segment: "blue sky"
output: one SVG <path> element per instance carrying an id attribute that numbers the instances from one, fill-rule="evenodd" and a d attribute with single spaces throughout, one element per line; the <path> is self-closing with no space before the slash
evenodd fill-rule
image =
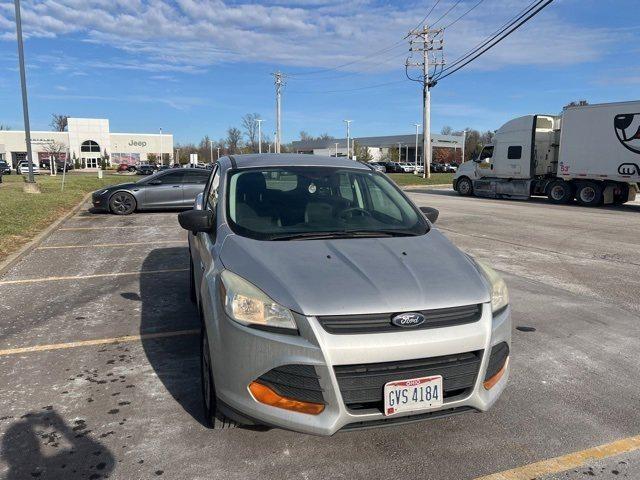
<path id="1" fill-rule="evenodd" d="M 274 86 L 270 73 L 278 69 L 289 74 L 283 97 L 283 140 L 295 140 L 302 129 L 314 135 L 325 133 L 344 137 L 344 118 L 352 119 L 353 136 L 411 133 L 421 118 L 420 85 L 405 80 L 403 66 L 408 46 L 401 42 L 397 48 L 361 61 L 366 56 L 398 42 L 424 16 L 434 1 L 320 0 L 273 0 L 256 3 L 216 0 L 22 0 L 32 129 L 47 129 L 51 113 L 110 119 L 112 132 L 173 132 L 176 142 L 198 141 L 205 133 L 218 140 L 230 125 L 239 127 L 243 113 L 260 113 L 265 133 L 274 131 Z M 585 98 L 591 103 L 639 99 L 640 86 L 640 11 L 637 0 L 555 0 L 544 12 L 475 63 L 439 83 L 432 92 L 432 127 L 439 132 L 440 127 L 495 129 L 511 117 L 529 113 L 557 113 L 568 101 Z M 451 62 L 531 2 L 527 0 L 483 0 L 479 6 L 445 32 L 445 55 Z M 23 129 L 12 1 L 0 0 L 0 122 L 14 129 Z M 462 0 L 440 24 L 456 19 L 479 0 Z M 429 18 L 433 22 L 458 1 L 441 0 Z M 360 61 L 337 70 L 312 73 L 356 60 Z M 394 82 L 379 88 L 360 88 Z"/>

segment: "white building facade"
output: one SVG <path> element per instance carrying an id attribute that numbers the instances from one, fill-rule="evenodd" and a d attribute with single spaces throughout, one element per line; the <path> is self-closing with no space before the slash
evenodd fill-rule
<path id="1" fill-rule="evenodd" d="M 77 163 L 80 168 L 94 170 L 99 169 L 103 159 L 107 164 L 114 165 L 124 164 L 133 165 L 147 162 L 153 158 L 170 164 L 173 160 L 173 135 L 165 133 L 160 134 L 132 133 L 111 133 L 108 119 L 68 118 L 67 132 L 31 131 L 31 143 L 34 162 L 38 164 L 47 163 L 53 158 L 59 161 L 69 160 Z M 27 157 L 26 136 L 24 131 L 10 131 L 0 131 L 0 160 L 4 160 L 14 168 Z"/>

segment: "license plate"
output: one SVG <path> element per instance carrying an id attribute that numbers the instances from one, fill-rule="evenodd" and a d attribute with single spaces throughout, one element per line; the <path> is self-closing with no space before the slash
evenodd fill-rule
<path id="1" fill-rule="evenodd" d="M 385 384 L 384 389 L 384 412 L 387 416 L 402 412 L 423 410 L 440 407 L 443 403 L 442 376 L 438 375 L 436 376 L 426 377 L 390 382 Z"/>

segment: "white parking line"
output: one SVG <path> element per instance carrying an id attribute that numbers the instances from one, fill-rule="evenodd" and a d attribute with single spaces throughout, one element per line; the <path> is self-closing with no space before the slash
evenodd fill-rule
<path id="1" fill-rule="evenodd" d="M 147 228 L 175 228 L 180 226 L 176 223 L 176 225 L 140 225 L 118 226 L 112 226 L 90 227 L 67 227 L 58 229 L 58 231 L 76 231 L 93 230 L 116 229 L 124 229 Z"/>
<path id="2" fill-rule="evenodd" d="M 109 277 L 130 276 L 156 274 L 180 272 L 186 272 L 190 269 L 162 269 L 160 270 L 139 271 L 133 272 L 126 272 L 112 273 L 98 274 L 74 276 L 67 276 L 47 277 L 27 279 L 9 280 L 0 281 L 0 285 L 25 284 L 47 282 L 56 281 L 77 280 Z"/>
<path id="3" fill-rule="evenodd" d="M 102 244 L 80 245 L 59 245 L 45 246 L 37 247 L 36 250 L 68 249 L 80 249 L 84 248 L 107 247 L 116 247 L 139 246 L 147 245 L 164 244 L 182 244 L 187 243 L 187 240 L 167 240 L 165 241 L 137 242 L 123 243 L 106 243 Z"/>

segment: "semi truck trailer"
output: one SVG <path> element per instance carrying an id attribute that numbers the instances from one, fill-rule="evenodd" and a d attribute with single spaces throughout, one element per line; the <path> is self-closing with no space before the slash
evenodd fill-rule
<path id="1" fill-rule="evenodd" d="M 552 203 L 568 203 L 574 200 L 583 205 L 621 204 L 634 200 L 639 188 L 640 176 L 640 101 L 624 102 L 566 107 L 560 115 L 527 115 L 509 121 L 497 130 L 491 144 L 484 146 L 477 157 L 459 167 L 453 181 L 453 187 L 459 194 L 498 198 L 527 199 L 533 196 L 547 196 Z"/>

